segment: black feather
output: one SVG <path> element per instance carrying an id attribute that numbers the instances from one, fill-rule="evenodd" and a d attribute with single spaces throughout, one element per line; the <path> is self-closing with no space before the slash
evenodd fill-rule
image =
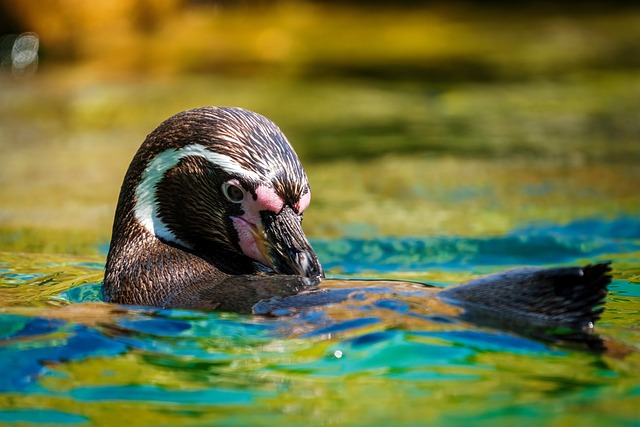
<path id="1" fill-rule="evenodd" d="M 511 330 L 526 335 L 532 335 L 538 338 L 560 339 L 568 341 L 594 341 L 592 346 L 596 346 L 597 337 L 589 335 L 594 323 L 600 318 L 607 293 L 607 288 L 611 280 L 611 271 L 610 262 L 580 267 L 540 268 L 522 268 L 489 275 L 442 291 L 437 295 L 447 302 L 464 308 L 463 318 L 477 324 Z"/>

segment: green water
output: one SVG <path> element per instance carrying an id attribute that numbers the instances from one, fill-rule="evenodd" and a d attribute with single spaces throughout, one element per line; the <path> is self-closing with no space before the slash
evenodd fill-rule
<path id="1" fill-rule="evenodd" d="M 423 425 L 446 426 L 469 425 L 637 426 L 640 421 L 640 219 L 639 117 L 640 80 L 636 71 L 623 70 L 569 73 L 560 77 L 485 83 L 469 81 L 457 84 L 349 79 L 300 80 L 193 76 L 167 79 L 93 81 L 48 73 L 23 81 L 0 79 L 0 183 L 0 423 L 12 425 Z M 491 272 L 522 265 L 570 265 L 613 260 L 613 280 L 604 315 L 597 328 L 609 349 L 603 354 L 544 343 L 498 330 L 465 324 L 423 305 L 419 295 L 388 292 L 279 319 L 200 312 L 111 306 L 100 302 L 100 285 L 116 197 L 127 164 L 145 135 L 167 116 L 189 107 L 212 105 L 240 105 L 265 114 L 278 123 L 302 157 L 312 185 L 312 205 L 305 214 L 305 229 L 330 277 L 346 278 L 395 278 L 448 286 Z"/>
<path id="2" fill-rule="evenodd" d="M 0 387 L 0 420 L 6 423 L 70 425 L 126 423 L 130 425 L 297 425 L 304 423 L 315 425 L 469 425 L 509 425 L 532 422 L 550 425 L 638 425 L 640 338 L 638 331 L 640 224 L 634 217 L 613 221 L 589 220 L 562 227 L 536 227 L 495 238 L 325 239 L 313 242 L 326 266 L 344 276 L 403 273 L 440 278 L 440 287 L 460 281 L 481 270 L 496 271 L 499 264 L 524 264 L 569 263 L 612 258 L 617 261 L 606 311 L 598 329 L 610 348 L 605 354 L 549 345 L 497 330 L 476 327 L 447 318 L 421 304 L 420 296 L 386 293 L 277 320 L 231 314 L 137 308 L 119 309 L 100 302 L 101 257 L 85 258 L 58 255 L 2 254 L 1 293 L 3 302 L 0 357 L 4 372 Z"/>

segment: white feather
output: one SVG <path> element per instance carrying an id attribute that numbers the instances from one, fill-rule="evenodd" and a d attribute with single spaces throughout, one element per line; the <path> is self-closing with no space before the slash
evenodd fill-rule
<path id="1" fill-rule="evenodd" d="M 156 198 L 156 186 L 163 178 L 165 173 L 177 165 L 181 159 L 190 156 L 202 157 L 230 174 L 239 175 L 252 180 L 260 180 L 260 176 L 254 172 L 245 169 L 239 163 L 229 156 L 211 151 L 201 144 L 192 144 L 179 149 L 169 149 L 160 153 L 150 161 L 144 171 L 140 182 L 135 191 L 136 202 L 134 209 L 135 216 L 139 223 L 154 235 L 165 240 L 179 244 L 185 247 L 189 247 L 189 245 L 177 238 L 171 230 L 163 223 L 158 214 L 158 202 Z"/>

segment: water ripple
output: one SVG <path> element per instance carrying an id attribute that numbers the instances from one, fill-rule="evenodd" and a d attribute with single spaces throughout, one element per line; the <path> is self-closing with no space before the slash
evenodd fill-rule
<path id="1" fill-rule="evenodd" d="M 314 239 L 312 243 L 324 265 L 325 269 L 334 274 L 349 274 L 429 271 L 433 269 L 453 271 L 483 271 L 483 267 L 494 266 L 544 265 L 577 262 L 587 258 L 594 259 L 611 254 L 635 253 L 640 250 L 640 219 L 624 217 L 611 221 L 592 219 L 576 221 L 563 226 L 553 225 L 538 225 L 515 230 L 504 236 L 478 237 L 437 236 L 421 238 L 408 237 L 402 238 L 372 238 Z"/>

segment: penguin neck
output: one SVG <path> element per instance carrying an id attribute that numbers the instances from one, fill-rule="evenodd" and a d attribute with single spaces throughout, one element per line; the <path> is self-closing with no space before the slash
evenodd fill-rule
<path id="1" fill-rule="evenodd" d="M 226 248 L 212 244 L 205 247 L 197 247 L 193 249 L 185 248 L 175 244 L 157 239 L 159 245 L 165 245 L 175 252 L 174 256 L 178 257 L 178 255 L 187 254 L 191 257 L 195 257 L 204 260 L 214 269 L 226 275 L 256 274 L 258 271 L 254 261 L 244 255 L 240 255 Z"/>
<path id="2" fill-rule="evenodd" d="M 169 243 L 162 242 L 133 220 L 128 227 L 119 228 L 120 233 L 114 234 L 107 259 L 103 291 L 105 299 L 111 302 L 166 307 L 176 295 L 184 293 L 186 289 L 215 285 L 233 275 L 242 274 L 255 274 L 257 270 L 253 262 L 248 258 L 235 256 L 224 250 L 213 250 L 206 256 L 191 250 L 187 250 Z"/>

